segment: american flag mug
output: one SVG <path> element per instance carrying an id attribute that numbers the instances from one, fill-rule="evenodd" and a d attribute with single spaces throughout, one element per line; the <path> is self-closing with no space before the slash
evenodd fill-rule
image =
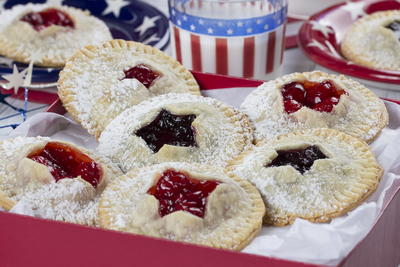
<path id="1" fill-rule="evenodd" d="M 287 12 L 287 0 L 169 0 L 170 23 L 172 39 L 172 52 L 176 59 L 186 67 L 196 71 L 214 73 L 249 78 L 254 78 L 266 80 L 279 76 L 283 58 L 285 29 Z"/>

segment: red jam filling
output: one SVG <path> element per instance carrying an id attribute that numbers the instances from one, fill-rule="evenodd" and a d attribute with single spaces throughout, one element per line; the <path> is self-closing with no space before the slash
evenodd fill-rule
<path id="1" fill-rule="evenodd" d="M 180 210 L 189 212 L 196 216 L 203 218 L 205 213 L 205 209 L 207 202 L 207 198 L 214 190 L 220 182 L 212 180 L 198 180 L 190 177 L 186 174 L 169 169 L 163 172 L 156 185 L 152 186 L 147 193 L 156 197 L 159 201 L 159 213 L 161 217 Z"/>
<path id="2" fill-rule="evenodd" d="M 279 166 L 290 165 L 300 172 L 302 174 L 310 169 L 313 164 L 315 160 L 328 158 L 326 156 L 316 145 L 306 147 L 305 149 L 295 149 L 291 150 L 277 151 L 278 155 L 271 163 L 265 167 L 277 167 Z"/>
<path id="3" fill-rule="evenodd" d="M 163 109 L 151 123 L 145 126 L 138 130 L 135 134 L 143 139 L 151 150 L 155 153 L 159 151 L 164 144 L 187 147 L 192 146 L 197 146 L 195 139 L 195 130 L 192 126 L 192 123 L 197 116 L 193 114 L 187 115 L 176 115 L 172 114 L 168 111 Z"/>
<path id="4" fill-rule="evenodd" d="M 332 80 L 327 80 L 322 82 L 300 81 L 293 82 L 284 85 L 282 89 L 282 93 L 284 105 L 284 109 L 288 114 L 296 112 L 304 106 L 320 112 L 331 112 L 333 108 L 340 100 L 340 96 L 348 93 L 343 90 L 336 87 Z"/>
<path id="5" fill-rule="evenodd" d="M 102 172 L 97 163 L 92 160 L 91 158 L 79 151 L 65 144 L 54 142 L 48 142 L 44 148 L 28 155 L 30 159 L 46 166 L 49 168 L 50 172 L 56 181 L 66 178 L 74 178 L 79 176 L 83 179 L 91 184 L 95 189 L 99 183 Z"/>
<path id="6" fill-rule="evenodd" d="M 56 25 L 65 27 L 74 28 L 74 21 L 70 18 L 68 14 L 63 11 L 54 8 L 50 8 L 39 12 L 30 12 L 23 16 L 20 20 L 29 23 L 36 31 L 40 31 L 52 25 Z"/>
<path id="7" fill-rule="evenodd" d="M 125 75 L 125 79 L 135 78 L 136 79 L 140 82 L 147 88 L 149 88 L 153 82 L 155 80 L 162 75 L 158 74 L 160 73 L 151 70 L 148 66 L 141 64 L 124 71 Z"/>

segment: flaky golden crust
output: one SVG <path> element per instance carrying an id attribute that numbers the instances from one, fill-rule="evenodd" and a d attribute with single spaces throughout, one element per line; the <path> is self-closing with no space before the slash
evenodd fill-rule
<path id="1" fill-rule="evenodd" d="M 171 239 L 177 241 L 186 242 L 218 248 L 234 250 L 241 250 L 251 241 L 261 228 L 265 207 L 257 189 L 248 182 L 233 175 L 229 175 L 213 167 L 205 165 L 181 163 L 165 163 L 133 170 L 127 174 L 118 178 L 106 188 L 100 200 L 99 207 L 99 216 L 100 226 L 110 229 Z M 171 168 L 178 171 L 184 172 L 194 178 L 201 179 L 214 179 L 230 186 L 230 192 L 238 190 L 240 197 L 234 202 L 227 201 L 229 194 L 221 193 L 216 189 L 209 197 L 207 208 L 204 218 L 200 218 L 189 213 L 180 211 L 172 213 L 161 218 L 158 213 L 158 200 L 151 198 L 156 205 L 146 205 L 144 211 L 139 208 L 144 198 L 149 197 L 146 192 L 163 171 Z M 185 225 L 192 230 L 182 234 L 182 227 L 166 231 L 165 228 L 171 227 L 167 222 L 175 215 L 176 225 L 190 218 L 194 224 L 198 222 L 197 226 Z M 222 209 L 229 209 L 229 214 L 217 213 L 213 215 L 211 211 L 215 209 L 214 203 L 219 203 L 224 202 L 227 207 L 223 206 Z M 143 218 L 147 212 L 154 214 L 148 218 Z M 154 223 L 156 229 L 145 227 Z M 136 198 L 136 202 L 130 201 Z M 139 219 L 142 223 L 136 223 Z"/>
<path id="2" fill-rule="evenodd" d="M 266 214 L 264 218 L 264 223 L 278 226 L 282 226 L 293 223 L 296 218 L 300 218 L 315 222 L 326 222 L 334 218 L 345 214 L 356 207 L 375 191 L 383 174 L 383 170 L 378 164 L 368 146 L 364 141 L 332 129 L 313 129 L 279 136 L 267 141 L 262 142 L 240 155 L 229 163 L 228 171 L 247 179 L 251 182 L 260 190 L 266 205 Z M 303 174 L 298 173 L 292 166 L 266 167 L 277 155 L 275 151 L 303 147 L 309 145 L 317 145 L 329 158 L 315 161 L 311 169 Z"/>
<path id="3" fill-rule="evenodd" d="M 98 46 L 88 46 L 78 52 L 70 58 L 60 76 L 58 83 L 58 94 L 64 106 L 74 119 L 80 123 L 91 134 L 98 138 L 109 122 L 127 108 L 137 104 L 142 101 L 158 95 L 172 92 L 181 93 L 189 93 L 195 95 L 200 95 L 200 89 L 192 74 L 178 62 L 156 48 L 132 41 L 118 40 L 113 40 Z M 138 82 L 134 83 L 128 79 L 124 80 L 124 71 L 138 64 L 143 64 L 160 73 L 161 77 L 155 80 L 148 89 Z"/>
<path id="4" fill-rule="evenodd" d="M 388 11 L 382 11 L 373 13 L 362 18 L 353 23 L 347 31 L 341 44 L 341 50 L 344 56 L 351 61 L 363 66 L 375 69 L 379 69 L 396 71 L 400 71 L 400 41 L 393 31 L 385 27 L 392 22 L 400 20 L 400 10 L 390 10 Z"/>

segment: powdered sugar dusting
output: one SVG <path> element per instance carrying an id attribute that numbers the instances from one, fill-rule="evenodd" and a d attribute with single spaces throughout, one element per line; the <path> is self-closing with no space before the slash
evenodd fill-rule
<path id="1" fill-rule="evenodd" d="M 15 6 L 11 9 L 4 10 L 1 14 L 2 20 L 0 31 L 0 42 L 3 46 L 0 50 L 9 57 L 14 58 L 16 57 L 28 63 L 34 50 L 37 63 L 53 61 L 55 65 L 64 65 L 67 58 L 73 55 L 76 50 L 90 44 L 94 44 L 103 42 L 112 39 L 110 32 L 104 22 L 92 16 L 88 15 L 88 13 L 75 8 L 63 6 L 57 6 L 56 8 L 66 12 L 74 20 L 75 28 L 66 30 L 59 26 L 51 26 L 39 32 L 35 31 L 29 24 L 18 20 L 22 15 L 31 11 L 37 12 L 49 8 L 54 7 L 46 4 L 29 4 L 25 5 L 19 5 Z"/>
<path id="2" fill-rule="evenodd" d="M 318 71 L 307 73 L 296 73 L 284 76 L 275 80 L 267 82 L 260 86 L 249 95 L 242 104 L 241 108 L 249 117 L 256 127 L 255 133 L 256 139 L 269 139 L 277 135 L 282 134 L 301 129 L 326 127 L 339 130 L 367 141 L 372 140 L 381 130 L 386 125 L 388 121 L 386 109 L 382 101 L 367 89 L 357 82 L 341 76 L 329 75 Z M 291 114 L 286 113 L 283 108 L 283 103 L 281 93 L 281 87 L 286 84 L 298 80 L 308 80 L 316 82 L 321 82 L 328 79 L 333 80 L 339 88 L 343 88 L 349 95 L 342 95 L 338 105 L 336 105 L 331 113 L 320 112 L 304 107 L 298 111 Z"/>
<path id="3" fill-rule="evenodd" d="M 260 190 L 267 207 L 267 221 L 271 223 L 286 224 L 296 217 L 316 219 L 326 221 L 333 214 L 337 213 L 358 201 L 372 185 L 370 184 L 373 179 L 378 179 L 374 182 L 376 186 L 379 180 L 378 174 L 380 170 L 372 154 L 366 151 L 367 145 L 361 145 L 357 139 L 344 141 L 342 133 L 336 131 L 329 134 L 323 134 L 329 129 L 319 129 L 317 130 L 310 130 L 303 133 L 294 133 L 279 138 L 275 138 L 262 145 L 255 147 L 232 167 L 233 172 L 240 177 L 248 179 Z M 277 155 L 276 150 L 294 149 L 309 145 L 317 145 L 328 158 L 314 161 L 311 169 L 302 174 L 289 165 L 274 167 L 266 167 Z M 370 168 L 372 173 L 368 174 L 366 168 Z M 349 194 L 354 198 L 350 201 Z"/>
<path id="4" fill-rule="evenodd" d="M 56 183 L 56 182 L 44 185 L 37 190 L 29 192 L 25 192 L 20 196 L 20 200 L 11 212 L 30 215 L 41 218 L 58 220 L 63 221 L 88 225 L 96 225 L 97 215 L 97 207 L 98 197 L 95 197 L 95 190 L 91 185 L 79 179 L 63 179 Z"/>
<path id="5" fill-rule="evenodd" d="M 227 176 L 224 172 L 209 166 L 173 162 L 175 163 L 164 163 L 145 168 L 138 169 L 129 173 L 114 183 L 105 190 L 100 202 L 100 218 L 102 222 L 102 216 L 106 216 L 108 221 L 104 226 L 113 229 L 182 241 L 218 247 L 233 248 L 245 238 L 253 230 L 253 223 L 261 223 L 263 212 L 262 208 L 257 212 L 253 211 L 252 201 L 247 192 L 239 185 L 237 181 Z M 158 201 L 146 192 L 157 181 L 163 171 L 170 169 L 187 173 L 195 179 L 210 179 L 222 182 L 208 197 L 205 216 L 200 218 L 189 213 L 180 211 L 161 217 L 158 213 Z M 248 219 L 253 216 L 258 217 L 253 220 Z"/>
<path id="6" fill-rule="evenodd" d="M 93 134 L 99 135 L 109 122 L 126 109 L 149 98 L 166 93 L 191 93 L 198 94 L 198 88 L 196 83 L 188 78 L 189 72 L 178 67 L 173 60 L 154 53 L 146 52 L 145 45 L 130 46 L 126 43 L 121 44 L 116 41 L 108 43 L 89 52 L 94 55 L 90 57 L 76 57 L 70 60 L 60 75 L 62 82 L 59 86 L 60 96 L 67 108 L 72 107 L 76 112 L 72 112 L 78 121 Z M 124 71 L 141 64 L 162 75 L 154 80 L 148 89 L 135 79 L 125 79 Z"/>
<path id="7" fill-rule="evenodd" d="M 252 141 L 252 132 L 242 114 L 215 99 L 185 94 L 166 94 L 142 103 L 125 111 L 110 123 L 100 137 L 98 151 L 111 159 L 121 167 L 125 172 L 135 167 L 139 167 L 167 161 L 178 161 L 204 163 L 211 163 L 215 165 L 224 166 L 227 161 L 242 151 Z M 157 153 L 153 153 L 142 139 L 134 134 L 139 129 L 148 124 L 157 116 L 161 109 L 165 109 L 174 114 L 195 114 L 196 118 L 191 126 L 195 127 L 197 147 L 190 147 L 164 146 Z"/>

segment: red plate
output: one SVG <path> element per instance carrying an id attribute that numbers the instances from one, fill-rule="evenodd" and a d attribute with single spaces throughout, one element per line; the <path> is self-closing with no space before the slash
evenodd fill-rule
<path id="1" fill-rule="evenodd" d="M 388 89 L 400 90 L 400 71 L 388 71 L 368 68 L 356 64 L 345 59 L 342 55 L 340 49 L 340 44 L 348 27 L 356 20 L 364 16 L 378 11 L 394 9 L 400 9 L 400 2 L 395 0 L 387 0 L 383 1 L 371 0 L 365 0 L 338 4 L 328 8 L 310 17 L 309 21 L 304 23 L 299 32 L 299 42 L 301 47 L 309 58 L 321 66 L 334 71 L 355 77 L 379 83 L 386 83 Z"/>

